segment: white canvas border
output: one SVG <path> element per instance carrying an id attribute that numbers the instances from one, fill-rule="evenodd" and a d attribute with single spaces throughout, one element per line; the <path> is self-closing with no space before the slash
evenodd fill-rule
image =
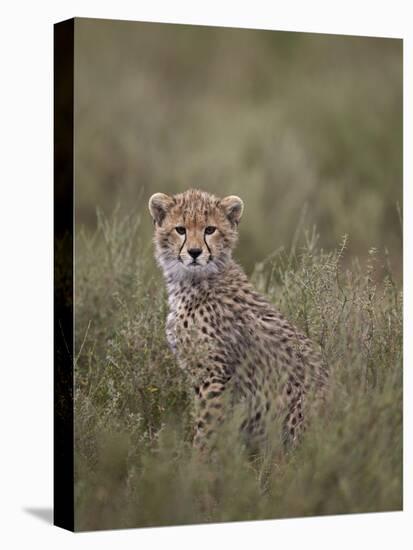
<path id="1" fill-rule="evenodd" d="M 186 23 L 404 38 L 405 70 L 404 209 L 407 213 L 412 205 L 411 191 L 406 182 L 412 181 L 412 56 L 413 36 L 408 2 L 349 1 L 341 2 L 256 2 L 247 5 L 236 1 L 199 3 L 186 1 L 160 2 L 67 0 L 58 2 L 44 1 L 40 4 L 17 1 L 3 4 L 1 40 L 1 119 L 2 149 L 0 198 L 1 248 L 1 370 L 2 374 L 1 423 L 1 516 L 3 527 L 0 534 L 3 547 L 86 548 L 92 543 L 103 549 L 118 545 L 123 548 L 150 547 L 209 548 L 233 547 L 248 548 L 257 545 L 328 548 L 405 548 L 410 534 L 412 481 L 408 465 L 412 464 L 411 425 L 412 377 L 409 371 L 412 357 L 412 322 L 408 313 L 413 306 L 409 283 L 412 279 L 411 221 L 405 214 L 405 427 L 405 513 L 363 515 L 232 524 L 105 532 L 73 535 L 51 526 L 26 512 L 26 508 L 50 508 L 52 501 L 52 142 L 52 23 L 75 16 Z"/>

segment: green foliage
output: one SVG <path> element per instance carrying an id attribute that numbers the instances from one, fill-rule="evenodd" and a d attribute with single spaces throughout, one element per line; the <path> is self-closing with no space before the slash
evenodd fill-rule
<path id="1" fill-rule="evenodd" d="M 191 449 L 192 421 L 191 396 L 185 376 L 167 347 L 164 330 L 167 307 L 163 281 L 154 268 L 151 248 L 136 215 L 128 217 L 118 212 L 108 220 L 99 213 L 95 235 L 83 229 L 76 235 L 75 358 L 76 529 L 81 530 L 178 524 L 392 510 L 402 507 L 402 299 L 399 284 L 394 280 L 388 260 L 372 248 L 365 263 L 347 258 L 347 238 L 335 252 L 320 250 L 315 232 L 305 234 L 288 253 L 281 250 L 254 268 L 254 282 L 284 314 L 320 343 L 331 372 L 329 396 L 322 410 L 314 410 L 313 419 L 298 449 L 285 455 L 279 448 L 270 455 L 247 457 L 229 427 L 211 464 L 201 464 Z"/>
<path id="2" fill-rule="evenodd" d="M 400 40 L 90 20 L 76 21 L 75 44 L 75 149 L 76 211 L 75 348 L 76 527 L 81 530 L 359 512 L 400 509 L 402 505 L 402 303 L 401 299 L 402 109 L 402 44 Z M 247 204 L 240 228 L 241 244 L 235 254 L 259 288 L 291 320 L 320 344 L 332 374 L 329 395 L 323 410 L 317 411 L 299 449 L 287 455 L 275 447 L 273 454 L 247 458 L 228 425 L 212 465 L 199 464 L 191 451 L 192 412 L 186 377 L 167 347 L 164 330 L 167 307 L 163 281 L 152 257 L 148 197 L 155 191 L 176 193 L 195 186 L 220 195 L 239 194 Z M 320 233 L 302 230 L 315 225 Z"/>

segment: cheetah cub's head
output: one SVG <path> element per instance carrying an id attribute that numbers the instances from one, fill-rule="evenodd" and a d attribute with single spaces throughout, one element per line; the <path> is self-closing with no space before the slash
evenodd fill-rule
<path id="1" fill-rule="evenodd" d="M 203 278 L 219 272 L 229 260 L 237 239 L 237 227 L 243 211 L 243 202 L 238 196 L 230 196 L 220 199 L 209 193 L 192 189 L 183 193 L 171 196 L 161 193 L 156 193 L 149 199 L 149 209 L 154 222 L 155 230 L 154 238 L 156 259 L 167 277 L 173 280 L 180 280 L 187 277 Z"/>

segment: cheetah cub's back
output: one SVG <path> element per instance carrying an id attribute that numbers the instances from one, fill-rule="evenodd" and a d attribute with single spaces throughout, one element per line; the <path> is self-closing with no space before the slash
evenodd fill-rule
<path id="1" fill-rule="evenodd" d="M 150 198 L 149 207 L 154 223 L 155 257 L 164 274 L 168 293 L 169 311 L 166 327 L 168 341 L 182 368 L 187 370 L 193 383 L 196 414 L 194 445 L 202 450 L 209 446 L 219 425 L 229 414 L 229 404 L 243 403 L 243 417 L 240 428 L 249 443 L 268 442 L 272 435 L 275 422 L 281 422 L 284 442 L 294 442 L 304 424 L 307 400 L 315 395 L 321 395 L 326 384 L 326 373 L 321 356 L 309 339 L 298 331 L 261 295 L 252 286 L 241 268 L 231 257 L 238 237 L 238 226 L 243 210 L 243 202 L 239 197 L 229 196 L 221 199 L 202 191 L 192 189 L 174 196 L 157 193 Z"/>

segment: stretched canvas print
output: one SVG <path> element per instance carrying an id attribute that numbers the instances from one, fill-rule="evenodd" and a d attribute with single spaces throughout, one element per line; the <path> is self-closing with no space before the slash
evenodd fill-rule
<path id="1" fill-rule="evenodd" d="M 55 24 L 55 171 L 55 525 L 76 531 L 270 519 L 402 510 L 402 40 L 78 18 Z"/>

